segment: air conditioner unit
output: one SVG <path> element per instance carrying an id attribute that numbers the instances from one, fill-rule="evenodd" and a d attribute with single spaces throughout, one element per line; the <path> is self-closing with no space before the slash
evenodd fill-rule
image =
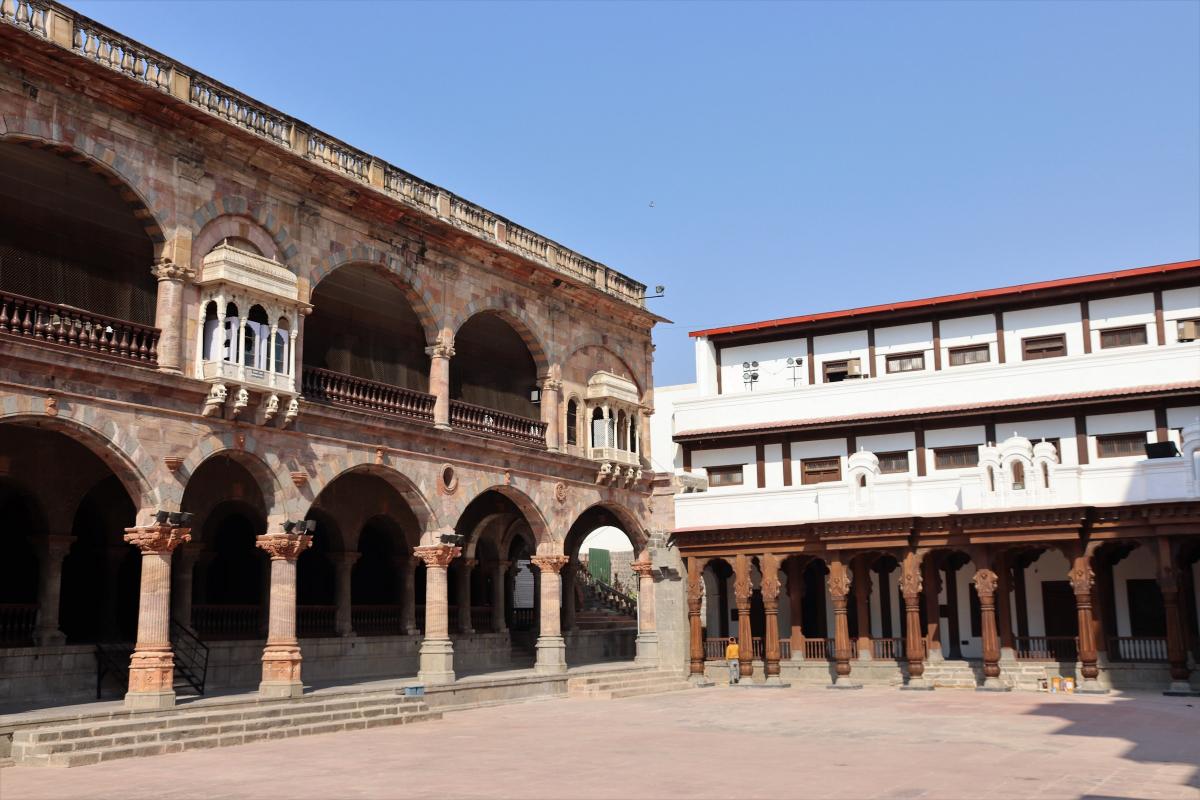
<path id="1" fill-rule="evenodd" d="M 1179 323 L 1178 334 L 1179 341 L 1194 341 L 1200 338 L 1200 321 L 1188 320 Z"/>
<path id="2" fill-rule="evenodd" d="M 846 376 L 856 378 L 861 377 L 860 361 L 857 359 L 852 359 L 847 362 Z"/>

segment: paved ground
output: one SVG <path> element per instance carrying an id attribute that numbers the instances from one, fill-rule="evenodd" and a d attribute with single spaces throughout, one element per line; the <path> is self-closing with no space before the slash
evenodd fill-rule
<path id="1" fill-rule="evenodd" d="M 616 701 L 558 700 L 456 712 L 437 722 L 115 762 L 70 770 L 11 768 L 0 770 L 0 796 L 5 800 L 32 798 L 287 798 L 590 798 L 997 798 L 1200 798 L 1200 700 L 1156 696 L 1090 697 L 1026 693 L 986 694 L 951 689 L 919 694 L 880 689 L 843 692 L 820 689 L 769 690 L 713 688 L 652 697 Z"/>

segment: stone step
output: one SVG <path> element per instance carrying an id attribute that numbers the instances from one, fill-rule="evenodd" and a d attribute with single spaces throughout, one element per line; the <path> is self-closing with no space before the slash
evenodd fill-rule
<path id="1" fill-rule="evenodd" d="M 572 678 L 568 683 L 568 696 L 595 699 L 614 699 L 639 696 L 691 689 L 692 685 L 677 673 L 647 669 L 643 671 L 633 671 Z"/>
<path id="2" fill-rule="evenodd" d="M 574 688 L 578 691 L 603 690 L 640 686 L 668 682 L 674 682 L 678 680 L 678 676 L 671 674 L 664 675 L 642 676 L 635 676 L 588 684 Z"/>

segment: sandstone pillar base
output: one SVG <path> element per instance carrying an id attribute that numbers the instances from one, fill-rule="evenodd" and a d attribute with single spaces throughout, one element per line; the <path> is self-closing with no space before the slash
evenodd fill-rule
<path id="1" fill-rule="evenodd" d="M 901 685 L 900 690 L 925 691 L 930 691 L 934 689 L 932 682 L 922 676 L 917 678 L 910 678 L 907 683 Z"/>
<path id="2" fill-rule="evenodd" d="M 441 685 L 454 683 L 456 679 L 453 664 L 453 645 L 450 639 L 426 639 L 422 641 L 420 649 L 420 663 L 418 678 L 424 685 Z"/>
<path id="3" fill-rule="evenodd" d="M 1083 678 L 1076 691 L 1082 694 L 1108 694 L 1109 690 L 1101 686 L 1099 682 L 1094 678 Z"/>
<path id="4" fill-rule="evenodd" d="M 565 654 L 566 648 L 564 639 L 560 636 L 540 636 L 536 644 L 536 655 L 535 672 L 539 674 L 560 674 L 567 671 L 567 667 Z"/>
<path id="5" fill-rule="evenodd" d="M 129 687 L 124 700 L 125 707 L 132 709 L 167 709 L 175 706 L 173 654 L 169 646 L 162 648 L 136 650 L 131 657 Z"/>
<path id="6" fill-rule="evenodd" d="M 1000 654 L 999 663 L 1017 667 L 1018 662 L 1014 648 L 1002 647 L 1000 650 Z"/>
<path id="7" fill-rule="evenodd" d="M 302 660 L 299 646 L 298 645 L 267 645 L 264 649 L 262 660 L 262 679 L 259 689 L 260 696 L 277 698 L 298 697 L 303 694 L 303 685 L 300 677 Z"/>
<path id="8" fill-rule="evenodd" d="M 1172 681 L 1169 688 L 1162 693 L 1166 696 L 1200 697 L 1200 692 L 1192 688 L 1189 682 L 1185 681 Z"/>
<path id="9" fill-rule="evenodd" d="M 828 688 L 835 689 L 863 689 L 863 684 L 854 680 L 849 675 L 837 675 L 834 681 Z"/>
<path id="10" fill-rule="evenodd" d="M 976 691 L 1003 692 L 1010 691 L 1010 687 L 1004 685 L 998 677 L 986 677 L 981 686 L 976 687 Z"/>
<path id="11" fill-rule="evenodd" d="M 657 665 L 659 661 L 658 637 L 656 632 L 642 632 L 638 634 L 636 641 L 636 650 L 635 663 L 646 665 Z"/>

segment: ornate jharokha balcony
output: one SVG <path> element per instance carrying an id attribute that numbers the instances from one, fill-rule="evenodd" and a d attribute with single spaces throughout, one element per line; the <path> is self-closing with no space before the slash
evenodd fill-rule
<path id="1" fill-rule="evenodd" d="M 451 427 L 481 432 L 519 441 L 544 446 L 546 425 L 544 422 L 506 413 L 456 400 L 450 402 L 450 421 Z"/>
<path id="2" fill-rule="evenodd" d="M 307 400 L 376 411 L 388 414 L 432 422 L 435 397 L 426 393 L 355 377 L 319 368 L 305 367 L 303 371 L 302 392 Z"/>
<path id="3" fill-rule="evenodd" d="M 0 333 L 96 354 L 110 358 L 152 366 L 157 365 L 157 349 L 160 332 L 156 328 L 100 315 L 68 306 L 49 303 L 20 295 L 0 292 Z"/>

